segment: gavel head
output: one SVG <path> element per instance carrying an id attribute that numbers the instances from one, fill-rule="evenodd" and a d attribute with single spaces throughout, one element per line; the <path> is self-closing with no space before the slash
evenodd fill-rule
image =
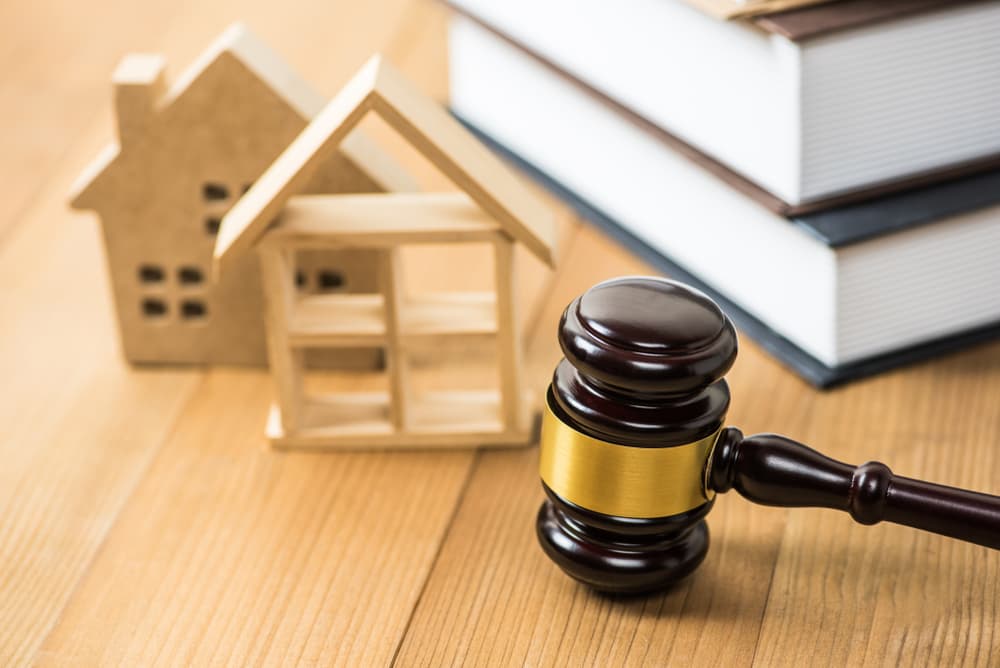
<path id="1" fill-rule="evenodd" d="M 734 362 L 738 345 L 733 325 L 709 297 L 680 283 L 658 278 L 631 277 L 615 279 L 595 286 L 567 306 L 559 325 L 559 339 L 564 357 L 556 368 L 547 396 L 540 451 L 540 473 L 547 497 L 538 514 L 537 533 L 544 551 L 569 575 L 599 590 L 611 592 L 642 592 L 664 587 L 691 573 L 702 561 L 708 549 L 708 531 L 704 519 L 714 500 L 706 481 L 708 459 L 723 424 L 731 395 L 722 377 Z"/>

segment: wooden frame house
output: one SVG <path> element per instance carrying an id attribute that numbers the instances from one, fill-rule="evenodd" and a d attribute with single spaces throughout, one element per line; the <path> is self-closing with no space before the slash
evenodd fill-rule
<path id="1" fill-rule="evenodd" d="M 222 275 L 254 250 L 260 255 L 267 298 L 269 354 L 278 397 L 267 427 L 274 445 L 297 447 L 437 447 L 528 443 L 530 415 L 523 380 L 514 283 L 514 246 L 520 243 L 545 263 L 553 265 L 555 232 L 551 213 L 512 173 L 438 104 L 418 91 L 378 56 L 371 59 L 270 167 L 223 220 L 214 255 Z M 302 194 L 314 171 L 351 136 L 358 124 L 370 112 L 380 117 L 455 184 L 459 192 L 308 196 Z M 410 296 L 400 276 L 399 250 L 409 245 L 431 244 L 487 243 L 493 248 L 495 281 L 492 293 L 463 292 L 463 277 L 456 274 L 454 292 Z M 499 371 L 494 389 L 417 394 L 409 384 L 409 346 L 432 339 L 439 350 L 452 350 L 449 344 L 470 337 L 486 338 L 494 344 Z M 381 346 L 386 352 L 389 380 L 387 392 L 308 397 L 303 386 L 303 353 L 312 347 Z M 377 253 L 378 287 L 370 295 L 297 295 L 292 282 L 297 254 L 308 249 L 345 249 Z"/>
<path id="2" fill-rule="evenodd" d="M 80 177 L 72 195 L 72 207 L 99 213 L 124 354 L 132 363 L 191 363 L 263 365 L 267 362 L 258 263 L 254 257 L 235 263 L 220 282 L 209 280 L 215 239 L 224 214 L 324 106 L 325 100 L 241 24 L 228 27 L 168 89 L 164 78 L 165 59 L 156 55 L 126 55 L 113 76 L 118 139 L 107 146 Z M 413 180 L 393 159 L 360 134 L 329 155 L 304 190 L 319 193 L 413 190 Z M 370 291 L 375 283 L 372 257 L 338 251 L 315 254 L 301 260 L 298 290 L 305 292 Z M 362 367 L 376 363 L 363 359 Z"/>

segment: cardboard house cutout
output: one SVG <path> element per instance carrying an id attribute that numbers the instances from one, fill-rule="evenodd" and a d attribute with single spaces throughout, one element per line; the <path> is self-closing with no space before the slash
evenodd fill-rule
<path id="1" fill-rule="evenodd" d="M 113 77 L 118 140 L 107 146 L 79 179 L 72 195 L 72 207 L 96 211 L 100 216 L 124 353 L 130 362 L 266 364 L 259 267 L 255 257 L 236 261 L 222 281 L 213 283 L 210 276 L 212 251 L 223 215 L 325 104 L 291 69 L 240 24 L 226 30 L 167 91 L 164 80 L 165 59 L 154 55 L 131 55 L 124 58 Z M 413 189 L 410 176 L 360 134 L 325 158 L 304 189 L 310 192 L 372 192 Z M 370 291 L 374 285 L 373 258 L 360 254 L 328 252 L 305 257 L 299 271 L 299 291 Z"/>
<path id="2" fill-rule="evenodd" d="M 262 262 L 268 311 L 267 324 L 271 370 L 276 383 L 277 401 L 267 427 L 273 444 L 294 447 L 437 447 L 528 443 L 530 418 L 523 385 L 514 283 L 514 244 L 521 244 L 549 266 L 554 262 L 555 232 L 551 212 L 523 186 L 513 174 L 439 105 L 414 88 L 377 55 L 365 66 L 290 145 L 225 217 L 216 242 L 215 257 L 222 276 L 257 250 Z M 357 125 L 370 112 L 375 113 L 455 184 L 459 192 L 415 194 L 303 195 L 316 170 L 348 141 Z M 494 290 L 474 293 L 463 290 L 464 275 L 454 276 L 454 291 L 410 296 L 400 273 L 399 251 L 406 245 L 490 243 L 494 259 Z M 446 353 L 467 337 L 488 338 L 495 346 L 498 371 L 495 388 L 418 394 L 410 384 L 408 350 L 422 342 Z M 308 349 L 357 345 L 380 346 L 386 353 L 389 380 L 387 392 L 308 396 L 303 385 L 302 354 Z M 373 293 L 353 295 L 301 295 L 288 278 L 294 274 L 298 254 L 307 249 L 345 249 L 377 253 L 378 285 Z"/>

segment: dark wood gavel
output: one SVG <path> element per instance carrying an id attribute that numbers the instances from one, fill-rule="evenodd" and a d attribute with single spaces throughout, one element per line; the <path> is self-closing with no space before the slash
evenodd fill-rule
<path id="1" fill-rule="evenodd" d="M 714 495 L 734 488 L 745 498 L 764 505 L 824 507 L 846 511 L 859 523 L 894 522 L 998 549 L 1000 545 L 1000 498 L 894 475 L 886 465 L 874 461 L 855 467 L 835 461 L 793 440 L 772 433 L 746 437 L 736 428 L 722 426 L 731 396 L 723 376 L 736 360 L 737 340 L 732 323 L 711 299 L 690 287 L 663 278 L 631 277 L 612 280 L 593 287 L 567 307 L 560 322 L 559 339 L 565 357 L 556 368 L 547 396 L 540 448 L 540 473 L 547 497 L 538 514 L 537 533 L 544 551 L 569 575 L 602 592 L 643 592 L 663 588 L 693 572 L 708 552 L 708 530 L 704 518 L 714 504 Z"/>

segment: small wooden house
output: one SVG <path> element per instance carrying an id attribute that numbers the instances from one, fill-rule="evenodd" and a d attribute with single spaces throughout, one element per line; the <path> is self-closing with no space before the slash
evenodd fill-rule
<path id="1" fill-rule="evenodd" d="M 76 183 L 71 206 L 99 213 L 125 357 L 132 362 L 266 364 L 266 353 L 258 263 L 254 257 L 234 263 L 220 283 L 210 281 L 212 251 L 222 217 L 323 106 L 324 100 L 242 25 L 229 27 L 168 90 L 164 78 L 165 59 L 154 55 L 127 55 L 113 76 L 118 137 L 96 159 Z M 313 192 L 372 192 L 413 189 L 407 174 L 362 135 L 328 155 L 304 189 Z M 370 256 L 332 252 L 305 257 L 298 276 L 299 291 L 371 291 L 375 279 Z"/>
<path id="2" fill-rule="evenodd" d="M 554 228 L 551 213 L 502 163 L 435 102 L 421 93 L 376 55 L 289 146 L 224 218 L 214 251 L 222 276 L 256 250 L 261 259 L 269 314 L 267 320 L 271 368 L 278 396 L 267 430 L 275 445 L 299 447 L 436 447 L 525 443 L 529 440 L 529 413 L 521 371 L 521 354 L 514 289 L 514 246 L 519 243 L 548 265 L 554 262 Z M 416 194 L 302 195 L 317 169 L 349 140 L 358 124 L 369 112 L 377 115 L 457 186 L 458 192 Z M 399 252 L 408 245 L 490 243 L 494 259 L 494 291 L 467 292 L 463 275 L 455 274 L 453 291 L 412 296 L 400 274 Z M 492 343 L 499 364 L 495 387 L 485 390 L 417 394 L 409 383 L 409 350 L 423 341 L 447 352 L 465 337 L 487 338 Z M 308 349 L 361 345 L 378 346 L 385 350 L 389 375 L 388 392 L 309 396 L 303 385 L 302 353 Z M 292 282 L 299 253 L 315 249 L 376 253 L 378 285 L 370 294 L 309 296 L 297 293 Z"/>

